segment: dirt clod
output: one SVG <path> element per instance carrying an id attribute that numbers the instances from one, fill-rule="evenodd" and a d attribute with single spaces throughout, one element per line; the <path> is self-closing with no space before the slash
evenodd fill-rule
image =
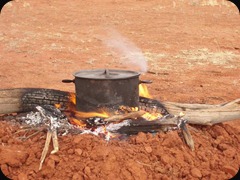
<path id="1" fill-rule="evenodd" d="M 81 156 L 83 152 L 81 149 L 75 149 L 75 154 Z"/>
<path id="2" fill-rule="evenodd" d="M 194 177 L 201 178 L 202 176 L 202 175 L 201 171 L 197 168 L 192 168 L 191 171 L 191 175 Z"/>
<path id="3" fill-rule="evenodd" d="M 238 170 L 233 167 L 228 165 L 226 165 L 222 167 L 223 171 L 226 173 L 232 174 L 231 175 L 232 177 L 236 175 L 237 171 Z"/>

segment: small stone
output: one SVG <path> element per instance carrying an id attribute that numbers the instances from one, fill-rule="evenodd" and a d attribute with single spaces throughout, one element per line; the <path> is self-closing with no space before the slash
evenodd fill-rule
<path id="1" fill-rule="evenodd" d="M 155 170 L 155 172 L 162 173 L 160 174 L 165 174 L 166 173 L 166 169 L 162 167 L 156 167 Z"/>
<path id="2" fill-rule="evenodd" d="M 218 150 L 219 148 L 222 152 L 223 151 L 227 150 L 230 146 L 226 144 L 219 144 L 218 146 Z"/>
<path id="3" fill-rule="evenodd" d="M 47 166 L 53 169 L 55 168 L 55 161 L 53 159 L 49 159 L 47 162 Z"/>
<path id="4" fill-rule="evenodd" d="M 4 151 L 1 151 L 0 162 L 3 164 L 7 164 L 11 167 L 12 167 L 16 168 L 21 166 L 21 165 L 25 163 L 29 155 L 29 154 L 26 153 L 21 151 L 16 151 L 16 152 L 12 150 L 10 152 L 8 149 L 4 149 Z"/>
<path id="5" fill-rule="evenodd" d="M 212 125 L 212 130 L 213 130 L 215 137 L 222 136 L 226 138 L 227 137 L 229 137 L 229 134 L 227 132 L 222 126 L 218 125 L 214 125 L 213 127 Z"/>
<path id="6" fill-rule="evenodd" d="M 1 167 L 1 169 L 4 175 L 7 176 L 10 174 L 8 167 L 6 164 L 2 164 Z"/>
<path id="7" fill-rule="evenodd" d="M 171 162 L 171 158 L 167 155 L 162 155 L 161 158 L 161 160 L 163 163 L 165 165 L 169 164 Z"/>
<path id="8" fill-rule="evenodd" d="M 58 162 L 59 164 L 60 160 L 59 156 L 55 155 L 56 154 L 51 154 L 50 157 L 50 159 L 54 160 L 57 164 Z"/>
<path id="9" fill-rule="evenodd" d="M 223 152 L 226 157 L 233 158 L 236 154 L 236 150 L 234 148 L 230 147 L 226 150 L 224 151 Z"/>
<path id="10" fill-rule="evenodd" d="M 18 180 L 28 180 L 28 178 L 26 174 L 22 173 L 21 173 L 19 174 L 18 175 Z"/>
<path id="11" fill-rule="evenodd" d="M 224 165 L 226 166 L 222 166 L 224 167 L 222 168 L 225 173 L 228 173 L 232 175 L 233 176 L 235 176 L 237 174 L 237 170 L 234 168 L 228 165 Z"/>
<path id="12" fill-rule="evenodd" d="M 82 136 L 78 135 L 74 137 L 73 142 L 76 144 L 80 143 L 82 140 Z"/>
<path id="13" fill-rule="evenodd" d="M 72 180 L 79 180 L 83 179 L 81 175 L 77 173 L 75 173 L 72 178 Z"/>
<path id="14" fill-rule="evenodd" d="M 147 153 L 151 153 L 152 152 L 152 148 L 149 146 L 145 146 L 145 149 Z"/>
<path id="15" fill-rule="evenodd" d="M 91 174 L 91 170 L 90 167 L 86 166 L 84 169 L 84 173 L 87 175 Z"/>
<path id="16" fill-rule="evenodd" d="M 75 149 L 75 154 L 81 156 L 83 152 L 82 149 Z"/>
<path id="17" fill-rule="evenodd" d="M 165 134 L 169 136 L 165 136 L 162 142 L 162 146 L 169 147 L 167 148 L 172 148 L 176 146 L 176 144 L 179 144 L 180 147 L 182 145 L 178 143 L 181 142 L 178 134 L 176 131 L 171 131 L 167 133 L 168 134 Z"/>
<path id="18" fill-rule="evenodd" d="M 74 152 L 74 150 L 73 149 L 69 149 L 67 152 L 69 153 L 67 154 L 73 154 Z"/>
<path id="19" fill-rule="evenodd" d="M 204 176 L 209 176 L 211 173 L 212 172 L 206 169 L 204 169 L 201 171 L 203 177 Z"/>
<path id="20" fill-rule="evenodd" d="M 147 138 L 145 133 L 140 132 L 139 134 L 138 132 L 138 136 L 137 134 L 135 141 L 136 141 L 136 145 L 137 144 L 143 143 L 147 141 Z"/>
<path id="21" fill-rule="evenodd" d="M 202 175 L 201 171 L 197 168 L 192 168 L 191 170 L 191 174 L 193 177 L 200 178 L 202 177 Z"/>

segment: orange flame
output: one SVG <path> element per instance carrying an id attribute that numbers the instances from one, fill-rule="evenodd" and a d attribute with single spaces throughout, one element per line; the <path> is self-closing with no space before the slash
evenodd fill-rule
<path id="1" fill-rule="evenodd" d="M 143 97 L 150 98 L 152 98 L 152 96 L 150 95 L 146 85 L 144 84 L 139 84 L 139 95 Z"/>
<path id="2" fill-rule="evenodd" d="M 162 114 L 158 113 L 152 113 L 147 112 L 141 116 L 148 121 L 152 121 L 162 117 Z"/>
<path id="3" fill-rule="evenodd" d="M 96 117 L 100 117 L 105 118 L 109 117 L 109 114 L 108 113 L 104 111 L 100 112 L 84 112 L 76 111 L 75 114 L 76 117 L 85 118 Z"/>
<path id="4" fill-rule="evenodd" d="M 74 124 L 80 127 L 84 127 L 87 125 L 85 123 L 78 119 L 76 119 L 72 117 L 71 119 L 70 117 L 70 123 L 73 124 Z"/>
<path id="5" fill-rule="evenodd" d="M 54 104 L 55 108 L 60 109 L 61 108 L 61 104 Z"/>
<path id="6" fill-rule="evenodd" d="M 74 104 L 75 106 L 76 104 L 76 97 L 75 93 L 70 93 L 70 97 L 69 98 L 70 102 Z"/>

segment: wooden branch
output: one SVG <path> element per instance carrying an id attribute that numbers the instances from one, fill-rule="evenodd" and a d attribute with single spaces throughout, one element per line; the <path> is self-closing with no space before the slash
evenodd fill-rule
<path id="1" fill-rule="evenodd" d="M 190 124 L 211 125 L 224 122 L 240 119 L 240 99 L 235 100 L 227 103 L 215 105 L 201 104 L 188 104 L 172 102 L 162 102 L 162 103 L 168 111 L 169 113 L 177 116 L 181 111 L 185 114 L 184 118 L 187 119 L 189 124 Z"/>
<path id="2" fill-rule="evenodd" d="M 114 115 L 108 118 L 104 119 L 104 121 L 109 122 L 118 122 L 126 119 L 130 119 L 137 118 L 141 116 L 147 112 L 144 111 L 134 111 L 136 112 L 131 112 L 126 114 L 116 115 Z"/>
<path id="3" fill-rule="evenodd" d="M 184 124 L 186 123 L 182 124 L 181 129 L 183 136 L 184 139 L 186 143 L 193 152 L 194 148 L 194 142 L 190 132 L 188 129 L 186 124 Z"/>
<path id="4" fill-rule="evenodd" d="M 42 166 L 47 154 L 51 140 L 52 136 L 52 134 L 49 130 L 47 133 L 47 135 L 44 148 L 42 152 L 42 154 L 40 160 L 39 170 L 43 169 L 42 168 Z"/>

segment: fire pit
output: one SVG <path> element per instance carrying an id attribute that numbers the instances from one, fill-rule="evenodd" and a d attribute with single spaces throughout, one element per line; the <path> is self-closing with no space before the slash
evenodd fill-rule
<path id="1" fill-rule="evenodd" d="M 71 132 L 79 134 L 92 134 L 101 136 L 107 140 L 124 135 L 132 135 L 141 132 L 146 132 L 155 133 L 160 131 L 179 130 L 187 145 L 193 150 L 194 144 L 190 133 L 187 128 L 186 123 L 206 125 L 218 123 L 235 119 L 240 117 L 239 104 L 239 99 L 231 102 L 218 105 L 185 104 L 169 102 L 161 102 L 157 100 L 139 95 L 138 90 L 145 89 L 140 86 L 144 86 L 143 82 L 139 80 L 140 74 L 134 71 L 112 70 L 86 70 L 74 73 L 75 80 L 62 80 L 65 82 L 74 82 L 76 86 L 76 94 L 68 92 L 50 89 L 25 88 L 23 89 L 10 89 L 0 90 L 0 114 L 6 114 L 7 119 L 9 117 L 8 113 L 21 113 L 12 118 L 18 123 L 27 125 L 29 129 L 40 131 L 47 130 L 46 142 L 42 154 L 40 162 L 40 170 L 47 154 L 50 142 L 52 138 L 54 150 L 50 153 L 55 153 L 59 150 L 57 136 L 66 134 Z M 34 133 L 28 137 L 31 137 L 37 133 Z M 184 120 L 187 116 L 188 121 Z"/>
<path id="2" fill-rule="evenodd" d="M 64 80 L 61 82 L 67 83 L 71 83 L 71 82 L 75 83 L 76 95 L 76 109 L 79 111 L 83 111 L 87 112 L 91 111 L 95 111 L 101 108 L 113 109 L 117 109 L 120 107 L 118 106 L 139 107 L 139 83 L 149 83 L 149 81 L 140 81 L 139 79 L 140 73 L 133 71 L 122 70 L 108 69 L 98 69 L 96 70 L 85 70 L 79 71 L 73 74 L 76 78 L 73 80 Z"/>

